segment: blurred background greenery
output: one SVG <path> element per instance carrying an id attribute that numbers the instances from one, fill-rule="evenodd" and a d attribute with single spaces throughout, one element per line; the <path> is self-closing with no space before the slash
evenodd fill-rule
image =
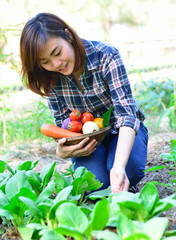
<path id="1" fill-rule="evenodd" d="M 0 144 L 5 145 L 13 142 L 18 143 L 35 139 L 48 140 L 43 136 L 41 136 L 39 129 L 43 122 L 55 123 L 48 109 L 46 101 L 38 96 L 25 89 L 22 85 L 20 77 L 20 71 L 19 44 L 20 34 L 25 22 L 35 15 L 40 12 L 51 12 L 61 17 L 76 30 L 80 37 L 92 40 L 99 40 L 108 42 L 117 47 L 121 54 L 127 70 L 135 98 L 138 104 L 144 112 L 147 118 L 146 123 L 151 133 L 161 130 L 163 120 L 164 122 L 164 129 L 167 125 L 172 131 L 176 131 L 176 112 L 175 75 L 176 63 L 175 59 L 176 53 L 176 0 L 100 0 L 9 0 L 0 0 Z"/>

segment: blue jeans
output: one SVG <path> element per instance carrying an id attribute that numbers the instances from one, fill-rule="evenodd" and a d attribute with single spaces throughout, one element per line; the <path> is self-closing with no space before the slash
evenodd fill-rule
<path id="1" fill-rule="evenodd" d="M 75 157 L 71 159 L 73 164 L 75 162 L 75 169 L 81 166 L 86 167 L 88 171 L 90 171 L 94 174 L 96 179 L 103 183 L 102 189 L 109 187 L 110 183 L 110 171 L 113 166 L 115 155 L 118 138 L 118 134 L 114 134 L 108 133 L 104 140 L 102 142 L 97 148 L 91 156 L 85 157 Z M 126 173 L 130 182 L 130 186 L 135 186 L 145 175 L 143 171 L 145 169 L 147 158 L 148 135 L 148 130 L 141 121 L 139 132 L 135 137 L 134 143 L 126 168 Z"/>

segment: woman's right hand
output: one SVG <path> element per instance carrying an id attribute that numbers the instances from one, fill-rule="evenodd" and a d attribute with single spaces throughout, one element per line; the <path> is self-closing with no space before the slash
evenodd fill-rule
<path id="1" fill-rule="evenodd" d="M 79 143 L 75 145 L 71 145 L 69 146 L 65 145 L 66 139 L 67 138 L 63 138 L 58 141 L 58 143 L 56 152 L 58 156 L 59 157 L 64 159 L 66 158 L 77 157 L 88 156 L 92 154 L 96 149 L 98 143 L 97 142 L 95 139 L 90 142 L 91 143 L 85 144 L 88 142 L 89 138 L 86 138 L 84 139 Z"/>

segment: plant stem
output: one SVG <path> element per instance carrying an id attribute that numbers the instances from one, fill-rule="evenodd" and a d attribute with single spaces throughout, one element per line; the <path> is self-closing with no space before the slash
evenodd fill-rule
<path id="1" fill-rule="evenodd" d="M 6 146 L 6 117 L 5 114 L 6 116 L 5 111 L 5 103 L 3 106 L 3 145 Z"/>
<path id="2" fill-rule="evenodd" d="M 84 195 L 84 192 L 81 196 L 81 197 L 78 201 L 78 205 L 79 207 L 82 203 Z"/>
<path id="3" fill-rule="evenodd" d="M 11 220 L 14 227 L 17 228 L 17 225 L 16 220 L 13 219 Z"/>

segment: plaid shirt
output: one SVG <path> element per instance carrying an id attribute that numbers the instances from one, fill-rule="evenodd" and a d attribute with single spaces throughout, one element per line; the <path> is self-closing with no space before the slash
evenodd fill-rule
<path id="1" fill-rule="evenodd" d="M 84 90 L 84 93 L 79 89 L 73 76 L 72 75 L 66 76 L 59 74 L 56 80 L 56 86 L 51 90 L 50 97 L 48 97 L 48 104 L 52 112 L 55 119 L 56 125 L 61 126 L 64 119 L 68 117 L 72 110 L 79 109 L 82 113 L 87 111 L 92 113 L 96 117 L 101 117 L 109 108 L 113 106 L 110 122 L 112 126 L 112 132 L 117 133 L 120 126 L 128 126 L 132 128 L 137 132 L 138 132 L 140 126 L 140 122 L 145 119 L 144 115 L 136 104 L 133 98 L 130 85 L 126 71 L 118 50 L 109 44 L 95 41 L 88 41 L 83 39 L 86 53 L 86 62 L 84 70 L 80 77 L 80 83 Z"/>

